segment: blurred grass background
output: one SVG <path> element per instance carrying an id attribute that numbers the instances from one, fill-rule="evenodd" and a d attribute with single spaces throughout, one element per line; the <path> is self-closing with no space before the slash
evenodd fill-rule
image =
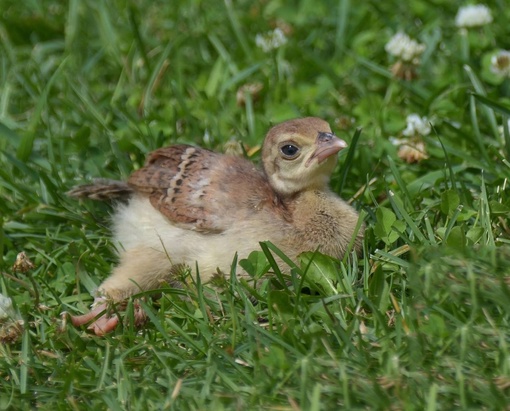
<path id="1" fill-rule="evenodd" d="M 510 78 L 491 72 L 491 59 L 500 50 L 510 50 L 508 27 L 510 10 L 503 0 L 486 1 L 494 22 L 463 30 L 455 26 L 455 17 L 464 1 L 297 1 L 288 3 L 276 0 L 207 2 L 201 1 L 98 1 L 0 0 L 0 293 L 10 297 L 25 322 L 24 331 L 0 345 L 0 409 L 286 409 L 290 410 L 349 409 L 508 409 L 510 382 L 510 257 L 508 215 Z M 221 151 L 229 141 L 240 141 L 255 162 L 265 132 L 274 123 L 308 114 L 326 119 L 337 134 L 351 143 L 352 150 L 342 157 L 331 186 L 365 215 L 367 228 L 363 259 L 348 258 L 339 265 L 319 256 L 311 269 L 304 259 L 290 270 L 290 281 L 259 280 L 257 291 L 234 277 L 217 292 L 191 278 L 191 286 L 182 290 L 165 289 L 156 306 L 143 303 L 151 320 L 141 332 L 128 325 L 101 339 L 65 325 L 61 311 L 82 312 L 91 302 L 90 292 L 107 276 L 116 260 L 108 229 L 110 205 L 67 199 L 67 189 L 96 177 L 123 179 L 142 164 L 148 151 L 181 141 Z M 415 113 L 432 121 L 432 132 L 419 138 L 429 157 L 408 164 L 392 141 L 403 137 L 407 116 Z M 386 52 L 385 45 L 400 30 L 426 46 L 419 62 L 409 64 L 406 79 L 395 70 L 397 59 Z M 332 290 L 317 284 L 318 294 L 299 294 L 299 277 L 310 269 L 316 279 L 323 274 L 336 285 Z M 245 262 L 255 276 L 275 249 L 267 245 Z M 285 43 L 266 51 L 256 37 L 266 39 L 277 30 L 284 34 Z M 25 251 L 36 267 L 26 272 L 13 270 L 17 253 Z"/>

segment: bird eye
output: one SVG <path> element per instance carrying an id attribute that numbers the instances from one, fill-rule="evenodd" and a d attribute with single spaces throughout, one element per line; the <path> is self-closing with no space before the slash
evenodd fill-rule
<path id="1" fill-rule="evenodd" d="M 284 158 L 289 159 L 293 159 L 297 157 L 300 151 L 299 147 L 293 144 L 288 143 L 284 143 L 280 148 L 281 153 L 282 153 Z"/>

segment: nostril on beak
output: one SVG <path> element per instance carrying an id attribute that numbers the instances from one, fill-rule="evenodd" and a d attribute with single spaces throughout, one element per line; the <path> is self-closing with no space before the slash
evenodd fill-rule
<path id="1" fill-rule="evenodd" d="M 321 142 L 327 142 L 331 140 L 335 137 L 333 134 L 326 132 L 319 132 L 318 135 L 318 140 Z"/>

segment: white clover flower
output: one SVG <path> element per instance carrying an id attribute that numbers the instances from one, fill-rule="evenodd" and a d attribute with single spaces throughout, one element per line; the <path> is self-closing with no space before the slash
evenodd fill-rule
<path id="1" fill-rule="evenodd" d="M 422 54 L 425 49 L 425 45 L 421 44 L 416 41 L 412 39 L 406 34 L 402 32 L 397 32 L 388 42 L 385 46 L 385 50 L 391 55 L 395 56 L 407 62 L 411 62 L 416 59 Z"/>
<path id="2" fill-rule="evenodd" d="M 0 295 L 0 323 L 5 322 L 6 320 L 18 318 L 18 316 L 16 312 L 13 307 L 11 298 L 5 296 L 1 294 Z"/>
<path id="3" fill-rule="evenodd" d="M 404 129 L 402 133 L 404 136 L 411 137 L 419 135 L 422 136 L 426 136 L 430 134 L 431 128 L 429 121 L 426 117 L 421 117 L 417 114 L 409 114 L 406 119 L 407 125 L 405 129 Z"/>
<path id="4" fill-rule="evenodd" d="M 287 38 L 284 33 L 281 29 L 277 27 L 272 31 L 268 32 L 264 34 L 257 34 L 255 40 L 257 46 L 261 48 L 264 52 L 268 52 L 272 50 L 276 49 L 287 43 Z"/>
<path id="5" fill-rule="evenodd" d="M 251 97 L 252 101 L 258 100 L 261 92 L 263 88 L 263 84 L 260 82 L 253 82 L 251 83 L 246 83 L 239 88 L 236 93 L 236 101 L 238 106 L 244 107 L 246 104 L 246 98 L 248 94 Z"/>
<path id="6" fill-rule="evenodd" d="M 425 144 L 420 137 L 416 138 L 407 138 L 399 139 L 391 136 L 389 140 L 394 146 L 398 147 L 397 156 L 408 163 L 416 163 L 429 158 L 426 148 Z"/>
<path id="7" fill-rule="evenodd" d="M 397 146 L 401 145 L 402 144 L 404 140 L 407 142 L 407 139 L 400 139 L 392 136 L 390 136 L 389 139 L 389 141 L 392 145 Z"/>
<path id="8" fill-rule="evenodd" d="M 510 77 L 510 51 L 505 50 L 501 50 L 495 55 L 491 59 L 491 71 L 494 73 L 503 77 Z"/>
<path id="9" fill-rule="evenodd" d="M 493 20 L 490 9 L 486 6 L 481 4 L 475 5 L 470 5 L 460 8 L 455 18 L 455 24 L 457 27 L 464 28 L 482 26 L 492 22 Z"/>
<path id="10" fill-rule="evenodd" d="M 426 149 L 424 142 L 420 140 L 421 141 L 410 142 L 406 142 L 399 146 L 398 152 L 397 156 L 408 163 L 416 163 L 429 158 Z"/>
<path id="11" fill-rule="evenodd" d="M 427 151 L 425 144 L 421 137 L 430 134 L 431 128 L 429 121 L 426 117 L 421 117 L 416 114 L 411 114 L 407 116 L 407 127 L 401 133 L 408 138 L 398 138 L 390 137 L 390 142 L 394 145 L 398 147 L 398 157 L 409 163 L 414 163 L 419 162 L 429 157 Z"/>
<path id="12" fill-rule="evenodd" d="M 11 298 L 0 294 L 0 344 L 7 344 L 12 343 L 18 340 L 22 333 L 24 328 L 24 323 L 19 313 L 14 309 Z"/>

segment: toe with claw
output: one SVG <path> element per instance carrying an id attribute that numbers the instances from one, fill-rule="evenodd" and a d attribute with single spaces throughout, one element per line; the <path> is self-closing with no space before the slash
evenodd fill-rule
<path id="1" fill-rule="evenodd" d="M 112 302 L 107 300 L 105 297 L 97 297 L 91 307 L 91 310 L 86 314 L 75 316 L 71 316 L 71 321 L 74 327 L 78 327 L 90 323 L 87 328 L 89 330 L 98 336 L 102 336 L 113 331 L 116 328 L 120 321 L 117 313 L 112 312 Z M 147 317 L 138 301 L 134 301 L 134 323 L 137 327 L 146 322 Z M 125 304 L 121 304 L 120 308 L 124 308 Z"/>

